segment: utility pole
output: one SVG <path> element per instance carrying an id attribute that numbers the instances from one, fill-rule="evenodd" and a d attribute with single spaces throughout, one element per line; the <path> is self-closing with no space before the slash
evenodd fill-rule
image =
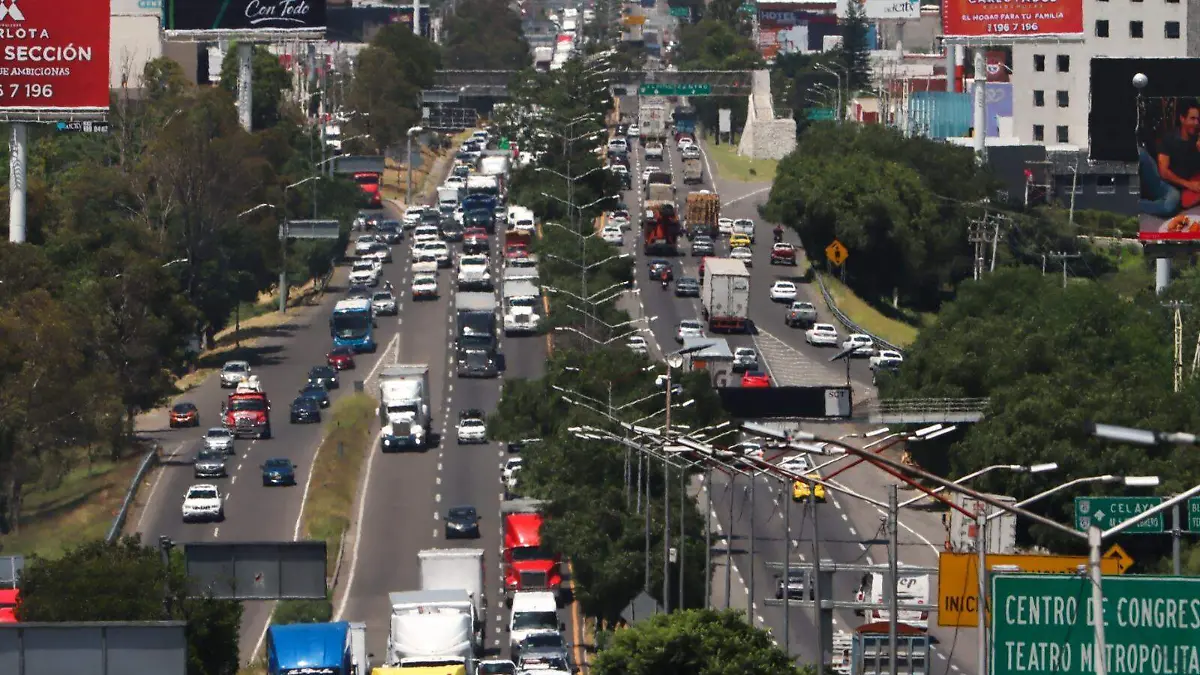
<path id="1" fill-rule="evenodd" d="M 887 526 L 888 534 L 888 548 L 889 586 L 888 592 L 889 612 L 888 632 L 889 636 L 889 675 L 898 675 L 897 655 L 898 651 L 898 512 L 898 499 L 897 486 L 894 482 L 889 485 L 888 502 L 889 509 Z"/>
<path id="2" fill-rule="evenodd" d="M 1071 260 L 1080 258 L 1082 254 L 1074 253 L 1069 254 L 1064 252 L 1050 252 L 1047 257 L 1052 260 L 1056 260 L 1061 261 L 1062 267 L 1062 286 L 1065 290 L 1067 284 L 1068 274 L 1068 261 Z"/>
<path id="3" fill-rule="evenodd" d="M 1183 383 L 1183 327 L 1181 310 L 1190 304 L 1179 301 L 1162 302 L 1162 306 L 1173 310 L 1173 378 L 1174 392 L 1179 394 Z"/>
<path id="4" fill-rule="evenodd" d="M 983 248 L 988 241 L 988 237 L 986 233 L 986 227 L 988 216 L 986 212 L 982 219 L 976 219 L 971 221 L 968 233 L 968 240 L 973 246 L 973 279 L 977 281 L 980 279 L 982 273 L 984 257 Z"/>
<path id="5" fill-rule="evenodd" d="M 790 638 L 790 614 L 791 594 L 790 585 L 791 577 L 790 573 L 791 541 L 790 518 L 791 506 L 789 499 L 788 491 L 785 490 L 779 497 L 784 511 L 784 528 L 783 537 L 785 548 L 783 579 L 783 600 L 784 604 L 783 621 L 783 642 L 785 654 L 791 659 Z M 807 584 L 803 584 L 801 589 L 802 597 L 807 590 Z"/>
<path id="6" fill-rule="evenodd" d="M 996 214 L 992 216 L 993 227 L 992 246 L 990 267 L 989 272 L 995 272 L 998 244 L 998 242 L 1001 226 L 1009 224 L 1009 217 L 1001 214 Z"/>
<path id="7" fill-rule="evenodd" d="M 816 508 L 815 485 L 809 495 L 808 512 L 812 519 L 813 529 L 812 549 L 813 555 L 813 597 L 816 603 L 816 634 L 818 658 L 816 664 L 816 675 L 824 675 L 826 660 L 824 648 L 826 637 L 824 633 L 824 624 L 821 604 L 823 596 L 823 590 L 821 580 L 820 534 Z"/>

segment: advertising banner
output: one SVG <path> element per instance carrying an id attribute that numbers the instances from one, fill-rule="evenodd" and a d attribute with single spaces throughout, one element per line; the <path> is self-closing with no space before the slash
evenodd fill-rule
<path id="1" fill-rule="evenodd" d="M 1014 0 L 1001 2 L 993 1 L 980 2 L 976 0 L 943 0 L 943 34 L 950 38 L 997 38 L 1059 36 L 1083 36 L 1083 0 Z"/>
<path id="2" fill-rule="evenodd" d="M 986 80 L 989 84 L 994 82 L 999 83 L 1007 83 L 1010 79 L 1007 64 L 1007 54 L 1005 51 L 989 50 L 985 52 L 985 58 Z"/>
<path id="3" fill-rule="evenodd" d="M 836 10 L 836 17 L 844 19 L 848 16 L 850 3 L 855 2 L 861 6 L 866 19 L 873 20 L 920 19 L 920 5 L 919 0 L 838 0 Z"/>
<path id="4" fill-rule="evenodd" d="M 222 32 L 263 33 L 298 32 L 308 33 L 324 31 L 327 24 L 325 0 L 166 0 L 164 27 L 170 33 Z"/>
<path id="5" fill-rule="evenodd" d="M 1013 117 L 1013 83 L 989 83 L 985 90 L 985 99 L 987 126 L 987 136 L 995 138 L 1001 135 L 999 118 Z"/>
<path id="6" fill-rule="evenodd" d="M 0 113 L 17 113 L 35 111 L 63 111 L 66 118 L 70 112 L 102 112 L 109 108 L 109 67 L 110 33 L 109 1 L 97 0 L 74 4 L 67 12 L 60 4 L 26 0 L 9 0 L 0 4 L 0 37 L 3 41 L 3 49 L 0 53 Z"/>

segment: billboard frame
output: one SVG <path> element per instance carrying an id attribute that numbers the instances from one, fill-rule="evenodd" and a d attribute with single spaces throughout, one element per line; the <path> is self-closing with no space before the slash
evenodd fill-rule
<path id="1" fill-rule="evenodd" d="M 176 649 L 178 662 L 176 671 L 165 675 L 187 675 L 188 647 L 186 634 L 187 622 L 179 620 L 167 621 L 140 621 L 129 622 L 115 621 L 93 622 L 36 622 L 0 624 L 0 633 L 16 633 L 15 641 L 17 648 L 17 669 L 12 675 L 36 675 L 27 668 L 27 633 L 49 632 L 79 630 L 98 631 L 101 653 L 102 672 L 109 672 L 109 633 L 110 629 L 126 630 L 153 629 L 157 634 L 167 629 L 178 642 Z M 95 672 L 80 667 L 80 673 Z M 154 651 L 161 652 L 163 648 L 159 644 Z"/>
<path id="2" fill-rule="evenodd" d="M 286 28 L 171 29 L 166 28 L 166 15 L 173 12 L 173 0 L 163 0 L 162 12 L 164 21 L 163 36 L 172 41 L 185 42 L 211 42 L 225 40 L 247 42 L 309 41 L 323 40 L 328 27 L 328 5 L 326 0 L 318 0 L 324 5 L 326 25 L 318 27 Z"/>

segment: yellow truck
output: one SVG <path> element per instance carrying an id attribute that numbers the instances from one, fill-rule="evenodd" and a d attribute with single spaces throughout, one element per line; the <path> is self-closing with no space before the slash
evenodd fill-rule
<path id="1" fill-rule="evenodd" d="M 684 227 L 689 240 L 698 235 L 708 236 L 715 239 L 718 235 L 718 222 L 720 210 L 720 196 L 716 193 L 705 191 L 695 191 L 687 194 L 684 210 Z"/>
<path id="2" fill-rule="evenodd" d="M 376 667 L 371 671 L 371 675 L 467 675 L 467 667 L 463 664 L 444 664 L 446 665 L 427 666 L 421 665 Z"/>

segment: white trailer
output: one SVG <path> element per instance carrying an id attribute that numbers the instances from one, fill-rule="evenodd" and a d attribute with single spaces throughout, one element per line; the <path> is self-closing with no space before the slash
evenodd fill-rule
<path id="1" fill-rule="evenodd" d="M 665 140 L 667 135 L 667 125 L 670 118 L 672 107 L 666 97 L 658 96 L 640 97 L 638 105 L 638 124 L 640 136 L 643 143 L 648 139 Z"/>
<path id="2" fill-rule="evenodd" d="M 750 295 L 750 275 L 742 261 L 728 258 L 705 257 L 704 262 L 704 276 L 701 294 L 702 316 L 708 323 L 710 332 L 729 331 L 742 332 L 746 330 Z"/>
<path id="3" fill-rule="evenodd" d="M 485 574 L 484 559 L 485 553 L 483 549 L 455 549 L 427 549 L 418 552 L 420 587 L 422 591 L 465 590 L 472 600 L 481 623 L 486 615 L 487 603 L 485 589 Z"/>
<path id="4" fill-rule="evenodd" d="M 482 639 L 473 601 L 464 589 L 447 590 L 395 592 L 388 594 L 391 612 L 386 661 L 389 666 L 424 665 L 462 665 L 470 673 L 474 672 L 474 658 L 481 649 Z"/>

